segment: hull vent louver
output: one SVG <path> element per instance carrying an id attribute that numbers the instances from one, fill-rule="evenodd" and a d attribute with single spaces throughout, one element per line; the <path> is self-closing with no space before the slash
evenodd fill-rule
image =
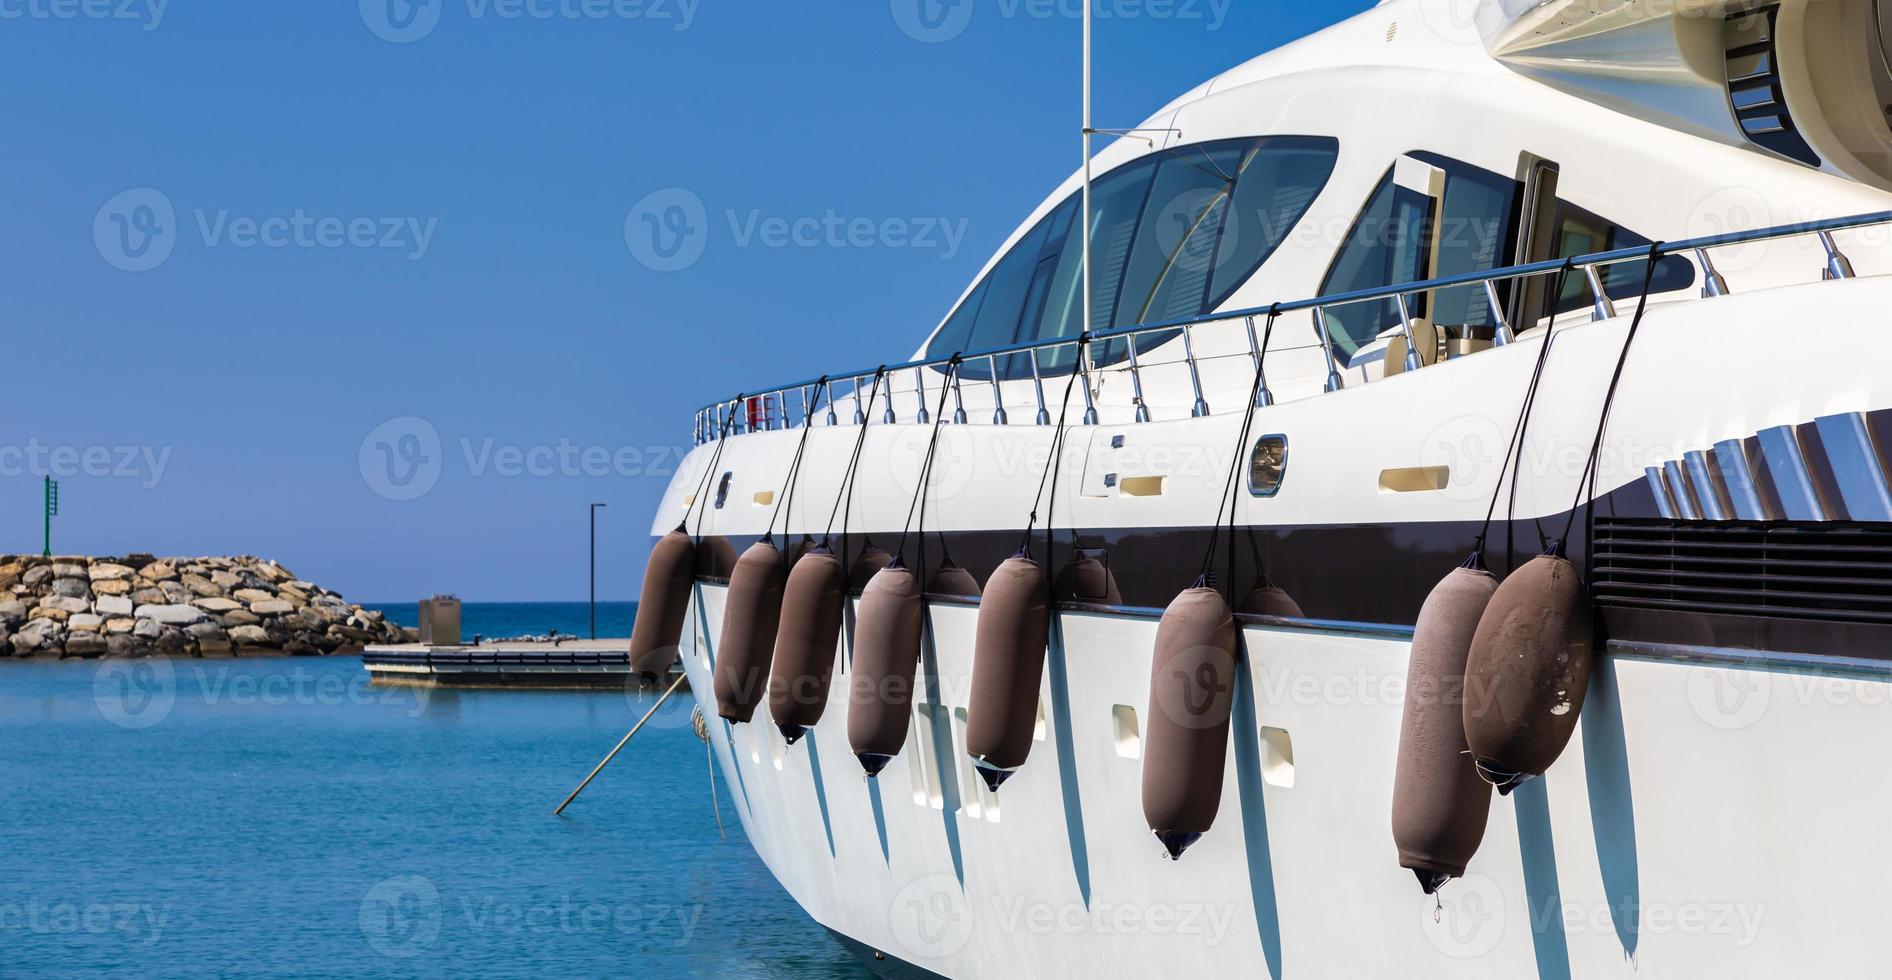
<path id="1" fill-rule="evenodd" d="M 1599 518 L 1596 523 L 1593 556 L 1594 596 L 1600 606 L 1728 616 L 1752 616 L 1833 623 L 1892 624 L 1892 525 L 1841 526 L 1813 523 L 1701 523 Z"/>
<path id="2" fill-rule="evenodd" d="M 1784 93 L 1778 59 L 1776 25 L 1780 6 L 1775 5 L 1727 16 L 1724 29 L 1728 95 L 1735 120 L 1749 140 L 1759 146 L 1811 166 L 1820 166 L 1821 160 L 1794 125 Z"/>

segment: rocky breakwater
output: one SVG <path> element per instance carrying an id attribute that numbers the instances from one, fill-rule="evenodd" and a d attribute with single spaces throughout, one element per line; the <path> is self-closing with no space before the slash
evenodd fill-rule
<path id="1" fill-rule="evenodd" d="M 158 558 L 147 554 L 112 558 L 0 556 L 0 656 L 53 658 L 320 655 L 357 651 L 367 644 L 411 642 L 413 635 L 377 613 L 346 602 L 335 593 L 302 580 L 274 562 L 248 557 Z"/>

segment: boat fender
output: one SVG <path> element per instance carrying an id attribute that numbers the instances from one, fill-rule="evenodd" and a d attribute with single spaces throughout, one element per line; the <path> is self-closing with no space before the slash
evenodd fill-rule
<path id="1" fill-rule="evenodd" d="M 749 722 L 763 699 L 780 620 L 786 574 L 784 556 L 770 538 L 765 537 L 742 554 L 731 573 L 726 594 L 721 641 L 716 653 L 713 682 L 720 716 L 734 724 Z"/>
<path id="2" fill-rule="evenodd" d="M 827 706 L 846 597 L 847 575 L 838 557 L 826 546 L 817 546 L 793 565 L 787 577 L 768 694 L 771 717 L 790 746 L 794 744 L 819 722 Z"/>
<path id="3" fill-rule="evenodd" d="M 647 684 L 652 683 L 675 663 L 695 576 L 696 548 L 694 539 L 680 526 L 664 535 L 655 545 L 648 560 L 629 648 L 631 667 Z"/>
<path id="4" fill-rule="evenodd" d="M 934 595 L 976 599 L 981 598 L 982 590 L 976 577 L 968 570 L 949 560 L 935 574 L 928 584 L 927 592 Z"/>
<path id="5" fill-rule="evenodd" d="M 1574 733 L 1590 678 L 1593 658 L 1592 611 L 1576 567 L 1555 548 L 1505 578 L 1480 619 L 1470 650 L 1465 677 L 1464 734 L 1480 775 L 1505 795 L 1528 779 L 1541 775 L 1554 763 Z"/>
<path id="6" fill-rule="evenodd" d="M 917 574 L 895 560 L 875 574 L 862 594 L 856 625 L 847 724 L 850 745 L 870 779 L 875 776 L 901 751 L 908 732 L 923 620 L 923 599 Z"/>
<path id="7" fill-rule="evenodd" d="M 1414 872 L 1426 894 L 1432 894 L 1449 879 L 1461 876 L 1483 840 L 1491 798 L 1491 787 L 1479 777 L 1466 743 L 1463 715 L 1466 664 L 1477 627 L 1498 586 L 1497 580 L 1475 557 L 1452 571 L 1431 591 L 1418 616 L 1409 661 L 1393 795 L 1392 828 L 1401 866 Z"/>
<path id="8" fill-rule="evenodd" d="M 1056 590 L 1060 601 L 1112 606 L 1122 606 L 1121 593 L 1114 575 L 1105 563 L 1093 554 L 1080 552 L 1078 556 L 1064 566 L 1057 577 Z"/>
<path id="9" fill-rule="evenodd" d="M 851 566 L 849 572 L 850 589 L 862 591 L 875 575 L 892 562 L 893 556 L 869 543 L 857 557 Z"/>
<path id="10" fill-rule="evenodd" d="M 1175 860 L 1210 828 L 1219 809 L 1237 674 L 1237 634 L 1231 611 L 1218 590 L 1199 585 L 1180 594 L 1166 609 L 1157 628 L 1143 746 L 1141 797 L 1147 824 Z"/>
<path id="11" fill-rule="evenodd" d="M 1306 618 L 1302 609 L 1291 596 L 1265 577 L 1261 582 L 1246 595 L 1239 604 L 1239 611 L 1245 614 L 1290 619 L 1301 619 Z"/>
<path id="12" fill-rule="evenodd" d="M 975 636 L 972 686 L 967 711 L 967 749 L 981 778 L 993 792 L 1026 761 L 1033 744 L 1046 654 L 1049 621 L 1048 596 L 1043 568 L 1022 552 L 1000 564 L 989 579 L 978 612 Z"/>

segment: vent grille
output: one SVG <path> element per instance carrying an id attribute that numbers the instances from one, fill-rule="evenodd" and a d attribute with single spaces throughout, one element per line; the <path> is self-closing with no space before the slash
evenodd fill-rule
<path id="1" fill-rule="evenodd" d="M 1892 624 L 1892 525 L 1699 523 L 1598 518 L 1592 550 L 1594 594 L 1600 606 L 1860 624 Z"/>
<path id="2" fill-rule="evenodd" d="M 1778 4 L 1727 16 L 1724 31 L 1728 92 L 1731 109 L 1744 134 L 1755 144 L 1811 166 L 1820 166 L 1820 159 L 1797 130 L 1790 116 L 1780 74 L 1776 47 Z"/>

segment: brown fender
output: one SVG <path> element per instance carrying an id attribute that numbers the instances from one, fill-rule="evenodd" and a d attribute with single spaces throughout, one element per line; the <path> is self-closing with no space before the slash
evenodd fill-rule
<path id="1" fill-rule="evenodd" d="M 714 688 L 720 716 L 733 723 L 749 722 L 764 696 L 781 613 L 786 571 L 783 554 L 767 537 L 749 548 L 734 565 L 726 595 L 721 641 L 715 653 Z"/>
<path id="2" fill-rule="evenodd" d="M 850 745 L 869 777 L 875 776 L 901 751 L 908 733 L 923 621 L 923 599 L 916 573 L 895 562 L 877 572 L 864 590 L 856 622 L 847 725 Z"/>
<path id="3" fill-rule="evenodd" d="M 1411 646 L 1393 797 L 1392 828 L 1401 866 L 1413 871 L 1428 895 L 1451 878 L 1461 876 L 1484 836 L 1492 788 L 1480 778 L 1466 744 L 1463 715 L 1466 664 L 1479 622 L 1498 587 L 1496 578 L 1480 566 L 1454 568 L 1431 592 L 1419 613 Z"/>
<path id="4" fill-rule="evenodd" d="M 1042 566 L 1022 554 L 1004 561 L 990 576 L 977 615 L 972 684 L 967 712 L 967 749 L 984 781 L 994 791 L 1026 760 L 1031 751 L 1046 657 L 1049 621 L 1048 594 Z"/>
<path id="5" fill-rule="evenodd" d="M 1543 774 L 1561 754 L 1574 732 L 1589 683 L 1593 656 L 1591 609 L 1577 571 L 1570 561 L 1558 555 L 1543 555 L 1505 578 L 1482 616 L 1472 642 L 1467 668 L 1463 723 L 1466 740 L 1481 775 L 1504 795 L 1526 780 Z"/>
<path id="6" fill-rule="evenodd" d="M 1245 614 L 1294 619 L 1306 618 L 1303 610 L 1291 596 L 1268 580 L 1264 580 L 1244 596 L 1239 605 L 1239 611 Z"/>
<path id="7" fill-rule="evenodd" d="M 816 547 L 792 566 L 787 578 L 769 688 L 770 715 L 789 744 L 794 744 L 822 718 L 828 700 L 846 597 L 846 573 L 839 559 L 826 547 Z"/>
<path id="8" fill-rule="evenodd" d="M 1122 598 L 1116 579 L 1104 562 L 1094 556 L 1080 552 L 1078 556 L 1063 566 L 1058 575 L 1055 586 L 1059 601 L 1115 606 L 1122 605 Z"/>
<path id="9" fill-rule="evenodd" d="M 646 568 L 629 649 L 632 669 L 650 681 L 667 671 L 677 658 L 680 639 L 695 578 L 696 546 L 690 535 L 680 527 L 664 535 L 653 548 Z"/>
<path id="10" fill-rule="evenodd" d="M 1219 808 L 1237 674 L 1236 665 L 1237 634 L 1231 611 L 1218 591 L 1198 586 L 1182 593 L 1168 606 L 1158 626 L 1151 672 L 1150 699 L 1144 727 L 1141 797 L 1146 821 L 1174 859 L 1210 829 Z"/>
<path id="11" fill-rule="evenodd" d="M 876 574 L 892 562 L 893 556 L 881 549 L 869 544 L 861 552 L 849 568 L 849 586 L 851 590 L 862 591 Z"/>
<path id="12" fill-rule="evenodd" d="M 982 596 L 982 589 L 976 577 L 968 570 L 948 560 L 934 575 L 927 587 L 928 593 L 934 595 L 976 599 Z"/>

